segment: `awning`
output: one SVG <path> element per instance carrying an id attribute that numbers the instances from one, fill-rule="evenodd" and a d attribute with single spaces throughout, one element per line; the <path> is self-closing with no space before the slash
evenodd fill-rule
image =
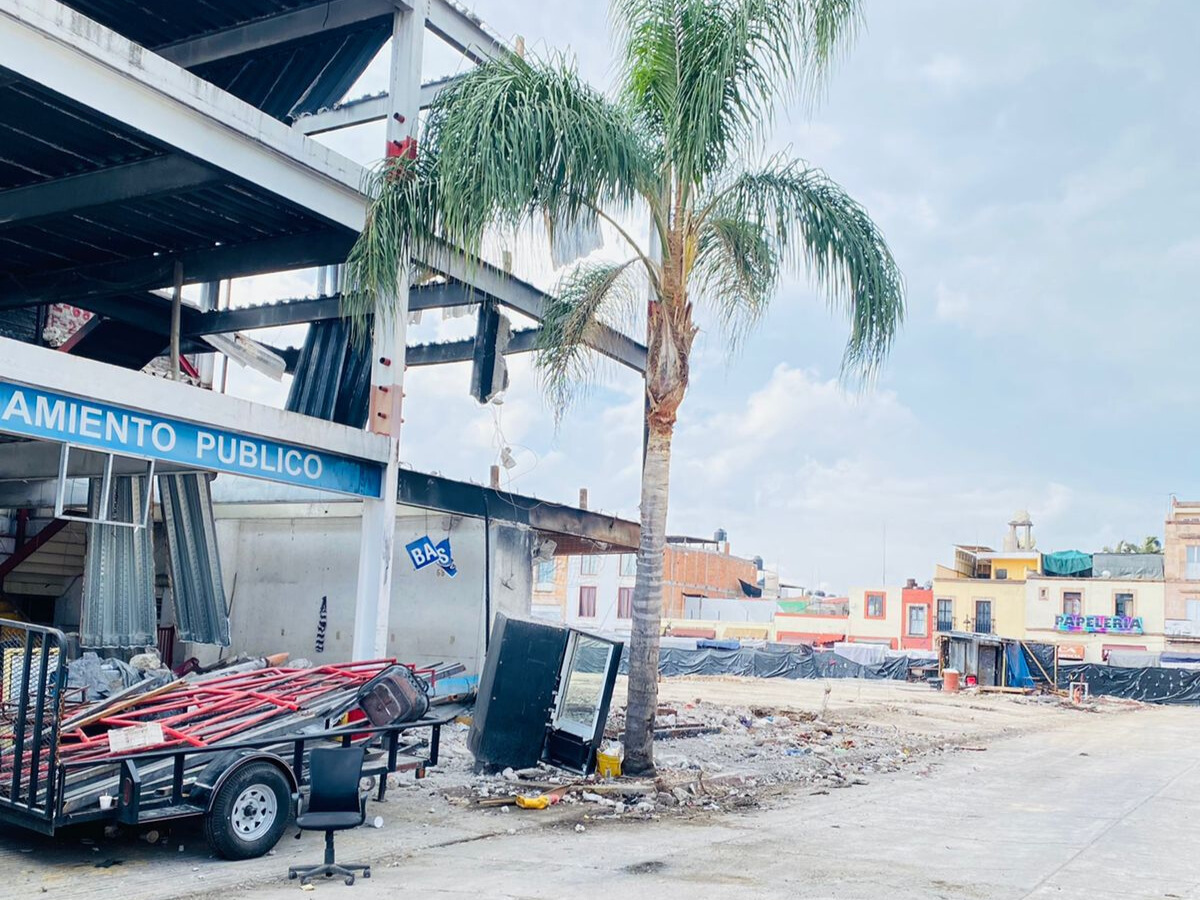
<path id="1" fill-rule="evenodd" d="M 704 639 L 713 640 L 716 636 L 716 631 L 714 628 L 692 627 L 682 627 L 668 626 L 667 633 L 673 637 L 678 637 Z"/>
<path id="2" fill-rule="evenodd" d="M 846 635 L 842 633 L 821 633 L 781 631 L 775 636 L 778 642 L 792 643 L 827 644 L 838 642 L 845 640 Z"/>
<path id="3" fill-rule="evenodd" d="M 1070 576 L 1081 575 L 1091 572 L 1093 565 L 1092 556 L 1075 550 L 1047 554 L 1043 554 L 1042 558 L 1043 570 L 1045 574 L 1055 576 Z"/>

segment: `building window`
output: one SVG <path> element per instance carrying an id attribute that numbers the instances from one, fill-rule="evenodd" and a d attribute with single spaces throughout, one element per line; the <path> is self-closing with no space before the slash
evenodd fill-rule
<path id="1" fill-rule="evenodd" d="M 556 563 L 552 560 L 539 563 L 537 570 L 536 579 L 539 589 L 552 589 L 556 578 Z"/>
<path id="2" fill-rule="evenodd" d="M 992 601 L 989 599 L 975 601 L 975 619 L 974 632 L 984 634 L 992 633 L 993 628 L 992 621 Z"/>
<path id="3" fill-rule="evenodd" d="M 1004 568 L 997 568 L 995 571 L 995 576 L 994 576 L 996 580 L 1008 580 L 1008 570 Z"/>
<path id="4" fill-rule="evenodd" d="M 580 618 L 596 618 L 596 606 L 597 588 L 594 586 L 581 586 L 579 589 L 579 596 L 578 613 Z"/>
<path id="5" fill-rule="evenodd" d="M 599 574 L 600 568 L 600 558 L 596 555 L 585 555 L 580 557 L 580 572 L 584 575 L 595 575 Z"/>
<path id="6" fill-rule="evenodd" d="M 1132 617 L 1134 614 L 1134 594 L 1125 592 L 1119 592 L 1115 594 L 1115 615 L 1118 617 Z"/>
<path id="7" fill-rule="evenodd" d="M 941 598 L 937 600 L 937 630 L 940 632 L 949 632 L 954 630 L 953 607 L 953 600 L 948 598 Z"/>
<path id="8" fill-rule="evenodd" d="M 923 604 L 916 604 L 908 607 L 908 635 L 911 637 L 925 637 L 927 634 L 928 607 Z"/>
<path id="9" fill-rule="evenodd" d="M 632 619 L 632 610 L 633 588 L 619 588 L 618 592 L 617 619 Z"/>
<path id="10" fill-rule="evenodd" d="M 885 595 L 881 594 L 866 594 L 866 602 L 865 617 L 871 619 L 881 619 L 885 617 Z"/>
<path id="11" fill-rule="evenodd" d="M 1186 600 L 1187 619 L 1192 622 L 1200 622 L 1200 599 L 1191 598 Z"/>
<path id="12" fill-rule="evenodd" d="M 1186 567 L 1185 578 L 1188 580 L 1200 580 L 1200 545 L 1188 546 L 1186 549 Z"/>
<path id="13" fill-rule="evenodd" d="M 1078 616 L 1082 614 L 1082 600 L 1080 592 L 1064 591 L 1062 595 L 1062 611 L 1063 615 Z"/>
<path id="14" fill-rule="evenodd" d="M 635 554 L 622 554 L 620 558 L 620 568 L 619 572 L 622 577 L 629 577 L 636 576 L 636 564 L 637 558 Z"/>

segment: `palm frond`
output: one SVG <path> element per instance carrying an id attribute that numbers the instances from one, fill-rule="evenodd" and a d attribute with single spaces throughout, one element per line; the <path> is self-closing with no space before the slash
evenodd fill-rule
<path id="1" fill-rule="evenodd" d="M 762 169 L 735 177 L 707 206 L 701 219 L 731 219 L 759 230 L 787 269 L 806 269 L 817 285 L 823 289 L 832 308 L 846 313 L 852 325 L 843 360 L 843 375 L 870 380 L 886 357 L 905 314 L 904 285 L 902 275 L 883 236 L 865 209 L 820 170 L 810 168 L 801 162 L 774 159 Z"/>
<path id="2" fill-rule="evenodd" d="M 695 266 L 690 281 L 693 294 L 713 307 L 734 345 L 738 344 L 763 314 L 778 285 L 780 274 L 780 257 L 758 222 L 715 216 L 706 220 L 699 234 Z"/>
<path id="3" fill-rule="evenodd" d="M 772 120 L 775 107 L 799 86 L 818 83 L 838 49 L 853 35 L 859 14 L 859 0 L 615 0 L 613 13 L 624 55 L 624 96 L 659 139 L 686 193 L 724 166 L 728 158 L 761 135 Z"/>
<path id="4" fill-rule="evenodd" d="M 425 137 L 426 152 L 436 155 L 441 236 L 471 253 L 476 251 L 485 229 L 495 225 L 518 226 L 536 213 L 557 221 L 572 221 L 588 206 L 626 207 L 653 176 L 649 158 L 629 115 L 585 83 L 567 60 L 557 56 L 542 60 L 510 56 L 481 65 L 440 96 L 428 115 Z"/>
<path id="5" fill-rule="evenodd" d="M 572 268 L 560 279 L 553 296 L 544 306 L 535 362 L 547 396 L 559 419 L 579 394 L 586 391 L 595 373 L 595 363 L 588 345 L 595 337 L 600 325 L 609 324 L 616 318 L 628 318 L 633 306 L 645 296 L 645 282 L 633 277 L 637 258 L 621 263 L 583 262 Z"/>
<path id="6" fill-rule="evenodd" d="M 348 255 L 343 276 L 341 312 L 349 321 L 353 338 L 364 340 L 367 336 L 367 323 L 378 308 L 385 317 L 395 312 L 391 303 L 376 303 L 376 297 L 391 298 L 396 296 L 403 279 L 409 278 L 408 261 L 416 248 L 426 246 L 436 239 L 438 202 L 435 157 L 426 155 L 414 160 L 388 160 L 369 172 L 364 189 L 370 199 L 364 228 Z"/>
<path id="7" fill-rule="evenodd" d="M 622 208 L 653 178 L 653 165 L 628 113 L 582 82 L 574 68 L 559 56 L 541 60 L 508 56 L 480 65 L 440 95 L 427 116 L 416 161 L 388 161 L 373 172 L 366 188 L 371 200 L 365 227 L 347 259 L 343 309 L 360 337 L 378 298 L 394 297 L 410 257 L 434 256 L 451 248 L 470 259 L 478 256 L 485 233 L 491 228 L 516 228 L 533 218 L 569 223 L 594 207 Z"/>

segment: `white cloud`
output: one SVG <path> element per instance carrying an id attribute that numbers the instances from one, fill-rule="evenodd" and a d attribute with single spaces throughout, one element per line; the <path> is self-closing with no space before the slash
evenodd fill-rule
<path id="1" fill-rule="evenodd" d="M 961 87 L 969 81 L 970 75 L 966 63 L 958 56 L 940 53 L 919 68 L 919 74 L 926 81 L 944 90 L 953 90 Z"/>
<path id="2" fill-rule="evenodd" d="M 939 282 L 935 291 L 936 303 L 936 314 L 938 318 L 947 321 L 962 322 L 966 320 L 970 312 L 970 303 L 965 293 L 951 289 L 943 282 Z"/>

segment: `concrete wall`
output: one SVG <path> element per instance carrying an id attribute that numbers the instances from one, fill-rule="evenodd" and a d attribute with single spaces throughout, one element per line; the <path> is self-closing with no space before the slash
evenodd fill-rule
<path id="1" fill-rule="evenodd" d="M 935 629 L 936 627 L 938 600 L 949 599 L 952 603 L 955 630 L 973 630 L 966 625 L 969 618 L 973 626 L 976 615 L 976 600 L 992 600 L 992 631 L 1000 636 L 1019 638 L 1024 635 L 1025 623 L 1025 581 L 951 578 L 935 578 L 933 584 L 933 601 L 932 612 Z"/>
<path id="2" fill-rule="evenodd" d="M 1165 594 L 1164 583 L 1159 581 L 1124 579 L 1031 577 L 1026 584 L 1026 638 L 1031 640 L 1084 647 L 1085 662 L 1103 662 L 1103 646 L 1143 647 L 1149 651 L 1158 652 L 1164 650 Z M 1064 612 L 1063 595 L 1068 592 L 1078 592 L 1081 596 L 1081 616 L 1115 616 L 1115 594 L 1130 593 L 1134 595 L 1134 616 L 1142 618 L 1144 634 L 1061 632 L 1056 627 L 1057 616 Z"/>
<path id="3" fill-rule="evenodd" d="M 1016 552 L 1011 556 L 999 554 L 988 560 L 990 564 L 991 578 L 995 580 L 1003 580 L 996 577 L 999 570 L 1005 570 L 1007 580 L 1023 580 L 1030 574 L 1036 574 L 1040 567 L 1040 556 L 1036 554 Z"/>
<path id="4" fill-rule="evenodd" d="M 853 642 L 876 643 L 886 644 L 893 649 L 898 649 L 903 628 L 902 611 L 902 589 L 898 587 L 853 588 L 849 594 L 849 629 L 848 640 Z M 883 600 L 883 614 L 881 618 L 867 617 L 868 596 L 881 596 Z"/>
<path id="5" fill-rule="evenodd" d="M 534 618 L 557 622 L 565 622 L 568 574 L 570 557 L 560 556 L 547 563 L 533 563 L 533 576 L 532 613 Z"/>
<path id="6" fill-rule="evenodd" d="M 231 647 L 225 652 L 258 655 L 284 651 L 316 662 L 349 660 L 351 654 L 361 520 L 357 504 L 223 504 L 216 507 L 218 539 L 226 591 L 231 603 Z M 424 664 L 446 661 L 464 662 L 470 672 L 478 672 L 484 652 L 485 582 L 491 580 L 491 614 L 530 615 L 532 534 L 525 528 L 493 522 L 490 527 L 490 567 L 486 561 L 484 523 L 479 519 L 424 513 L 397 517 L 388 653 L 403 661 Z M 405 544 L 427 534 L 435 543 L 449 536 L 458 573 L 453 579 L 435 565 L 416 571 L 405 550 Z M 321 598 L 328 597 L 324 653 L 314 652 Z"/>
<path id="7" fill-rule="evenodd" d="M 902 606 L 900 624 L 901 628 L 900 647 L 904 649 L 918 649 L 931 650 L 933 646 L 932 636 L 936 625 L 936 610 L 933 600 L 933 590 L 916 588 L 904 588 L 901 592 L 901 602 Z M 922 607 L 926 608 L 924 634 L 915 634 L 910 632 L 910 607 Z"/>

